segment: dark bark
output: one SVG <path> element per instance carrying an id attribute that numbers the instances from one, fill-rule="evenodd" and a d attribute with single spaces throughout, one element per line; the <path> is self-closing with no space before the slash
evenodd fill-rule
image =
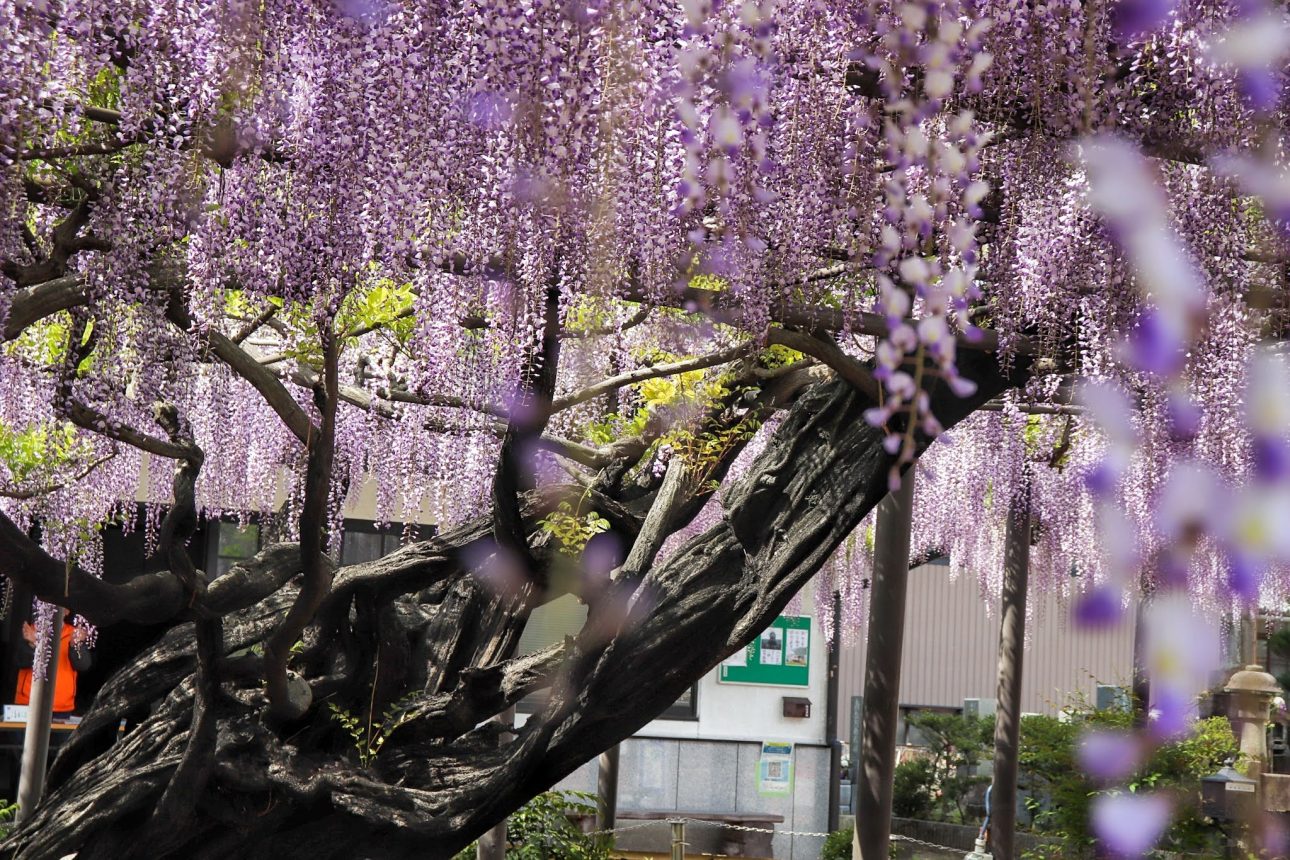
<path id="1" fill-rule="evenodd" d="M 906 473 L 900 488 L 887 496 L 879 506 L 875 531 L 874 569 L 869 611 L 864 694 L 862 749 L 862 778 L 858 790 L 855 842 L 863 860 L 885 860 L 888 856 L 893 799 L 893 780 L 896 757 L 900 678 L 907 588 L 914 475 Z"/>
<path id="2" fill-rule="evenodd" d="M 1019 746 L 1027 589 L 1031 538 L 1031 512 L 1028 490 L 1023 487 L 1020 496 L 1011 501 L 1005 539 L 1004 579 L 1002 592 L 993 783 L 991 794 L 991 851 L 998 860 L 1014 860 Z"/>
<path id="3" fill-rule="evenodd" d="M 722 521 L 643 573 L 626 620 L 607 643 L 588 629 L 556 655 L 511 659 L 516 625 L 508 598 L 487 591 L 461 567 L 467 547 L 494 534 L 490 517 L 369 564 L 343 570 L 303 635 L 305 650 L 287 660 L 313 689 L 313 705 L 289 726 L 265 718 L 268 706 L 256 651 L 282 624 L 300 589 L 293 582 L 262 596 L 303 564 L 291 548 L 271 547 L 224 589 L 214 585 L 204 604 L 227 612 L 217 662 L 219 681 L 204 706 L 216 725 L 211 770 L 186 827 L 156 857 L 448 858 L 520 805 L 644 725 L 719 661 L 763 630 L 885 493 L 891 459 L 861 415 L 872 402 L 844 381 L 829 381 L 806 388 L 747 475 L 727 490 Z M 108 682 L 51 771 L 51 791 L 32 819 L 0 847 L 0 857 L 42 858 L 80 851 L 81 859 L 128 856 L 203 726 L 192 718 L 199 680 L 193 622 L 187 620 Z M 410 695 L 404 721 L 368 763 L 330 711 L 332 704 L 380 728 L 385 704 L 394 694 Z M 1011 383 L 981 354 L 961 356 L 961 370 L 981 387 L 969 400 L 934 394 L 934 409 L 948 427 Z M 532 688 L 549 688 L 546 705 L 509 741 L 487 720 Z M 637 530 L 659 486 L 623 488 L 600 482 L 592 490 L 622 504 L 616 517 Z M 548 503 L 522 493 L 519 504 L 531 554 L 549 553 L 531 513 Z M 695 492 L 679 508 L 674 525 L 683 525 L 707 496 Z M 147 713 L 117 744 L 110 743 L 120 718 Z M 399 671 L 388 670 L 391 648 L 408 662 Z"/>

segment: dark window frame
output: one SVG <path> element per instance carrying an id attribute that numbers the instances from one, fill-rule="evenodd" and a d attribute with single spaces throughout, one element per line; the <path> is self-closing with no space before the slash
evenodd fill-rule
<path id="1" fill-rule="evenodd" d="M 258 517 L 252 517 L 247 521 L 246 526 L 241 526 L 236 518 L 220 518 L 207 521 L 206 556 L 207 577 L 212 580 L 228 572 L 220 570 L 220 562 L 225 560 L 235 564 L 240 561 L 253 557 L 264 547 L 264 525 Z M 225 526 L 235 529 L 254 527 L 256 531 L 255 548 L 249 555 L 235 555 L 221 553 L 220 538 L 221 533 Z"/>
<path id="2" fill-rule="evenodd" d="M 344 562 L 345 552 L 346 536 L 350 534 L 377 535 L 382 536 L 380 559 L 403 544 L 403 533 L 407 524 L 398 522 L 390 522 L 382 528 L 376 521 L 346 518 L 343 522 L 341 540 L 337 552 L 342 564 L 362 562 Z M 416 531 L 413 540 L 426 540 L 438 534 L 437 524 L 412 524 Z"/>

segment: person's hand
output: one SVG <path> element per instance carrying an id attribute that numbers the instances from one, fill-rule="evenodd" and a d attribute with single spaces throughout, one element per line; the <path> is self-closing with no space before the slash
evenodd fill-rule
<path id="1" fill-rule="evenodd" d="M 22 626 L 22 634 L 25 641 L 33 647 L 36 645 L 36 631 L 34 625 L 29 622 L 24 622 Z"/>

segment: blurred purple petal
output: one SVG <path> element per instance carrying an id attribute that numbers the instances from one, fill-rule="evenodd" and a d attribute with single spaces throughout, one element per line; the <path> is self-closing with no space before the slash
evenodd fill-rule
<path id="1" fill-rule="evenodd" d="M 1187 342 L 1183 333 L 1169 323 L 1159 311 L 1148 309 L 1142 313 L 1136 326 L 1128 337 L 1128 360 L 1133 367 L 1144 372 L 1162 375 L 1169 375 L 1179 370 L 1185 362 Z"/>
<path id="2" fill-rule="evenodd" d="M 1096 780 L 1107 782 L 1119 781 L 1126 778 L 1136 771 L 1141 761 L 1142 747 L 1139 739 L 1129 732 L 1103 730 L 1088 730 L 1080 739 L 1077 752 L 1079 764 L 1084 773 Z"/>
<path id="3" fill-rule="evenodd" d="M 1265 562 L 1249 554 L 1234 551 L 1228 553 L 1228 587 L 1235 598 L 1248 605 L 1256 603 L 1267 566 Z"/>
<path id="4" fill-rule="evenodd" d="M 365 25 L 372 26 L 382 24 L 388 18 L 392 11 L 391 5 L 383 0 L 337 0 L 337 9 L 343 15 Z"/>
<path id="5" fill-rule="evenodd" d="M 1169 741 L 1180 740 L 1189 734 L 1198 715 L 1198 706 L 1194 696 L 1188 695 L 1188 691 L 1153 680 L 1150 691 L 1150 703 L 1148 711 L 1148 730 L 1151 736 L 1160 741 Z"/>
<path id="6" fill-rule="evenodd" d="M 1106 628 L 1117 624 L 1124 615 L 1123 597 L 1119 589 L 1110 586 L 1100 585 L 1093 588 L 1077 598 L 1072 615 L 1077 626 L 1088 628 Z"/>
<path id="7" fill-rule="evenodd" d="M 1172 811 L 1168 800 L 1160 795 L 1125 794 L 1100 795 L 1092 803 L 1090 813 L 1092 828 L 1102 847 L 1110 856 L 1127 860 L 1142 857 L 1154 847 L 1168 826 Z"/>
<path id="8" fill-rule="evenodd" d="M 1282 438 L 1274 438 L 1255 436 L 1250 444 L 1254 468 L 1257 476 L 1264 481 L 1283 481 L 1290 477 L 1290 442 Z"/>
<path id="9" fill-rule="evenodd" d="M 1112 20 L 1117 38 L 1123 43 L 1148 35 L 1163 26 L 1176 7 L 1176 0 L 1120 0 L 1112 10 Z"/>
<path id="10" fill-rule="evenodd" d="M 625 557 L 624 549 L 621 539 L 612 532 L 602 532 L 589 539 L 582 553 L 582 562 L 583 574 L 588 586 L 599 587 L 608 582 L 610 573 L 622 563 Z"/>
<path id="11" fill-rule="evenodd" d="M 506 597 L 516 597 L 529 582 L 522 561 L 509 550 L 489 540 L 470 545 L 462 554 L 465 565 L 479 582 L 495 594 Z"/>

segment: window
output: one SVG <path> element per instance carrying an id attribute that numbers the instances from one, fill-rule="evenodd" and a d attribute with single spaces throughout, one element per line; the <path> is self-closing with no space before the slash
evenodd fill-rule
<path id="1" fill-rule="evenodd" d="M 254 522 L 240 527 L 235 522 L 218 521 L 211 524 L 212 538 L 209 542 L 210 552 L 207 564 L 208 575 L 211 579 L 224 575 L 235 564 L 242 560 L 253 557 L 259 550 L 261 538 L 260 526 Z"/>
<path id="2" fill-rule="evenodd" d="M 588 609 L 573 594 L 566 594 L 533 610 L 518 644 L 516 653 L 520 655 L 530 654 L 561 641 L 567 636 L 576 635 L 586 621 Z M 696 685 L 691 687 L 659 716 L 660 719 L 693 720 L 697 719 Z M 517 704 L 517 710 L 522 713 L 532 713 L 538 710 L 545 701 L 545 690 L 527 696 Z"/>
<path id="3" fill-rule="evenodd" d="M 404 525 L 395 523 L 382 528 L 369 521 L 346 520 L 342 537 L 340 555 L 340 564 L 345 565 L 356 564 L 375 560 L 389 554 L 403 544 Z M 412 539 L 416 540 L 425 539 L 434 535 L 437 530 L 434 526 L 412 526 Z"/>

